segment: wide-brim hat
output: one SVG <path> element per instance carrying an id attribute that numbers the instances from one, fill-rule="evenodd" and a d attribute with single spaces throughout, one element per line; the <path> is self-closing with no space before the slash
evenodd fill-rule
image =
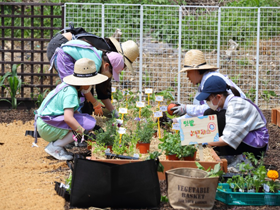
<path id="1" fill-rule="evenodd" d="M 124 61 L 128 69 L 134 72 L 134 70 L 132 64 L 137 58 L 139 55 L 139 50 L 138 46 L 134 41 L 130 40 L 127 41 L 122 43 L 118 42 L 114 37 L 109 37 L 110 40 L 113 44 L 119 53 L 123 55 L 124 57 Z"/>
<path id="2" fill-rule="evenodd" d="M 195 50 L 190 50 L 185 54 L 184 63 L 184 67 L 180 72 L 191 70 L 217 70 L 218 68 L 218 67 L 210 65 L 207 64 L 204 56 L 203 52 L 199 50 L 197 50 L 193 49 Z"/>
<path id="3" fill-rule="evenodd" d="M 108 78 L 107 76 L 100 74 L 97 73 L 95 64 L 93 60 L 87 58 L 83 58 L 76 61 L 74 67 L 74 73 L 71 75 L 67 76 L 63 78 L 63 82 L 64 82 L 70 85 L 79 86 L 83 86 L 94 85 L 99 84 L 107 80 Z"/>

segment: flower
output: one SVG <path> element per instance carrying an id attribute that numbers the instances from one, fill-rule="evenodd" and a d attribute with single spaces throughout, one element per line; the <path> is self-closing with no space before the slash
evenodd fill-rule
<path id="1" fill-rule="evenodd" d="M 138 117 L 133 120 L 137 121 L 141 121 L 142 120 Z"/>
<path id="2" fill-rule="evenodd" d="M 114 126 L 114 123 L 112 123 L 112 126 Z"/>
<path id="3" fill-rule="evenodd" d="M 276 178 L 277 179 L 279 176 L 278 172 L 274 170 L 269 170 L 267 173 L 267 177 L 273 180 L 274 182 Z"/>
<path id="4" fill-rule="evenodd" d="M 119 123 L 117 125 L 119 129 L 121 126 L 121 124 Z"/>

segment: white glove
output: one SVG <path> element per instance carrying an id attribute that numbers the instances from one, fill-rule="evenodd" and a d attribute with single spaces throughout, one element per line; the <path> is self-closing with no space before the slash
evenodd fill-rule
<path id="1" fill-rule="evenodd" d="M 177 105 L 172 108 L 169 110 L 173 111 L 173 115 L 174 114 L 181 116 L 186 114 L 187 112 L 187 105 L 182 104 L 178 103 L 175 104 Z"/>
<path id="2" fill-rule="evenodd" d="M 118 111 L 114 109 L 114 110 L 111 111 L 111 115 L 115 118 L 119 118 L 119 114 Z"/>

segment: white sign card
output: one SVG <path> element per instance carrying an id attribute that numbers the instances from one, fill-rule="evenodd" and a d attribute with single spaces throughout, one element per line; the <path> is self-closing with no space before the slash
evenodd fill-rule
<path id="1" fill-rule="evenodd" d="M 167 110 L 167 106 L 160 106 L 160 110 L 163 112 L 166 112 Z"/>
<path id="2" fill-rule="evenodd" d="M 136 103 L 136 107 L 143 108 L 141 107 L 145 107 L 145 102 L 143 102 L 137 101 Z"/>
<path id="3" fill-rule="evenodd" d="M 154 117 L 157 118 L 164 116 L 163 115 L 161 111 L 157 111 L 155 112 L 154 113 Z"/>
<path id="4" fill-rule="evenodd" d="M 180 128 L 181 145 L 200 144 L 202 143 L 215 142 L 219 141 L 218 127 L 216 115 L 208 115 L 210 116 L 205 116 L 189 118 L 181 119 L 179 120 Z"/>
<path id="5" fill-rule="evenodd" d="M 118 129 L 118 133 L 121 134 L 125 134 L 126 132 L 126 128 L 121 127 Z"/>
<path id="6" fill-rule="evenodd" d="M 145 90 L 145 94 L 152 94 L 153 90 L 154 89 L 148 88 L 146 89 Z"/>
<path id="7" fill-rule="evenodd" d="M 112 93 L 116 92 L 116 87 L 111 87 L 111 92 L 114 92 Z"/>
<path id="8" fill-rule="evenodd" d="M 127 108 L 119 108 L 119 113 L 123 114 L 127 114 L 128 111 Z"/>
<path id="9" fill-rule="evenodd" d="M 172 130 L 180 130 L 180 124 L 178 123 L 173 123 L 172 126 Z"/>
<path id="10" fill-rule="evenodd" d="M 163 102 L 163 96 L 155 96 L 155 101 L 161 102 L 162 100 Z"/>

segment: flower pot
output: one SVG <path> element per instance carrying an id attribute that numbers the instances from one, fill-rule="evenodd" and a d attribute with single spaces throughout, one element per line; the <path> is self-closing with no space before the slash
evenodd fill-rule
<path id="1" fill-rule="evenodd" d="M 196 153 L 198 152 L 195 152 L 193 156 L 187 156 L 182 158 L 185 160 L 189 160 L 194 161 L 196 158 Z"/>
<path id="2" fill-rule="evenodd" d="M 136 149 L 139 149 L 139 151 L 141 154 L 145 154 L 148 153 L 149 149 L 150 151 L 150 143 L 142 143 L 140 142 L 136 144 Z"/>
<path id="3" fill-rule="evenodd" d="M 277 203 L 277 199 L 279 198 L 279 194 L 277 197 L 277 195 L 273 195 L 273 193 L 266 194 L 266 192 L 264 196 L 264 201 L 265 205 L 276 205 Z"/>
<path id="4" fill-rule="evenodd" d="M 87 149 L 90 150 L 92 149 L 91 143 L 90 145 L 88 142 L 92 142 L 90 143 L 95 142 L 91 140 L 87 140 Z"/>
<path id="5" fill-rule="evenodd" d="M 114 146 L 110 145 L 106 145 L 106 148 L 109 148 L 111 153 L 113 152 L 112 147 Z"/>
<path id="6" fill-rule="evenodd" d="M 173 154 L 171 155 L 166 155 L 166 159 L 169 160 L 179 160 L 178 156 L 177 158 L 176 155 L 177 154 Z"/>

